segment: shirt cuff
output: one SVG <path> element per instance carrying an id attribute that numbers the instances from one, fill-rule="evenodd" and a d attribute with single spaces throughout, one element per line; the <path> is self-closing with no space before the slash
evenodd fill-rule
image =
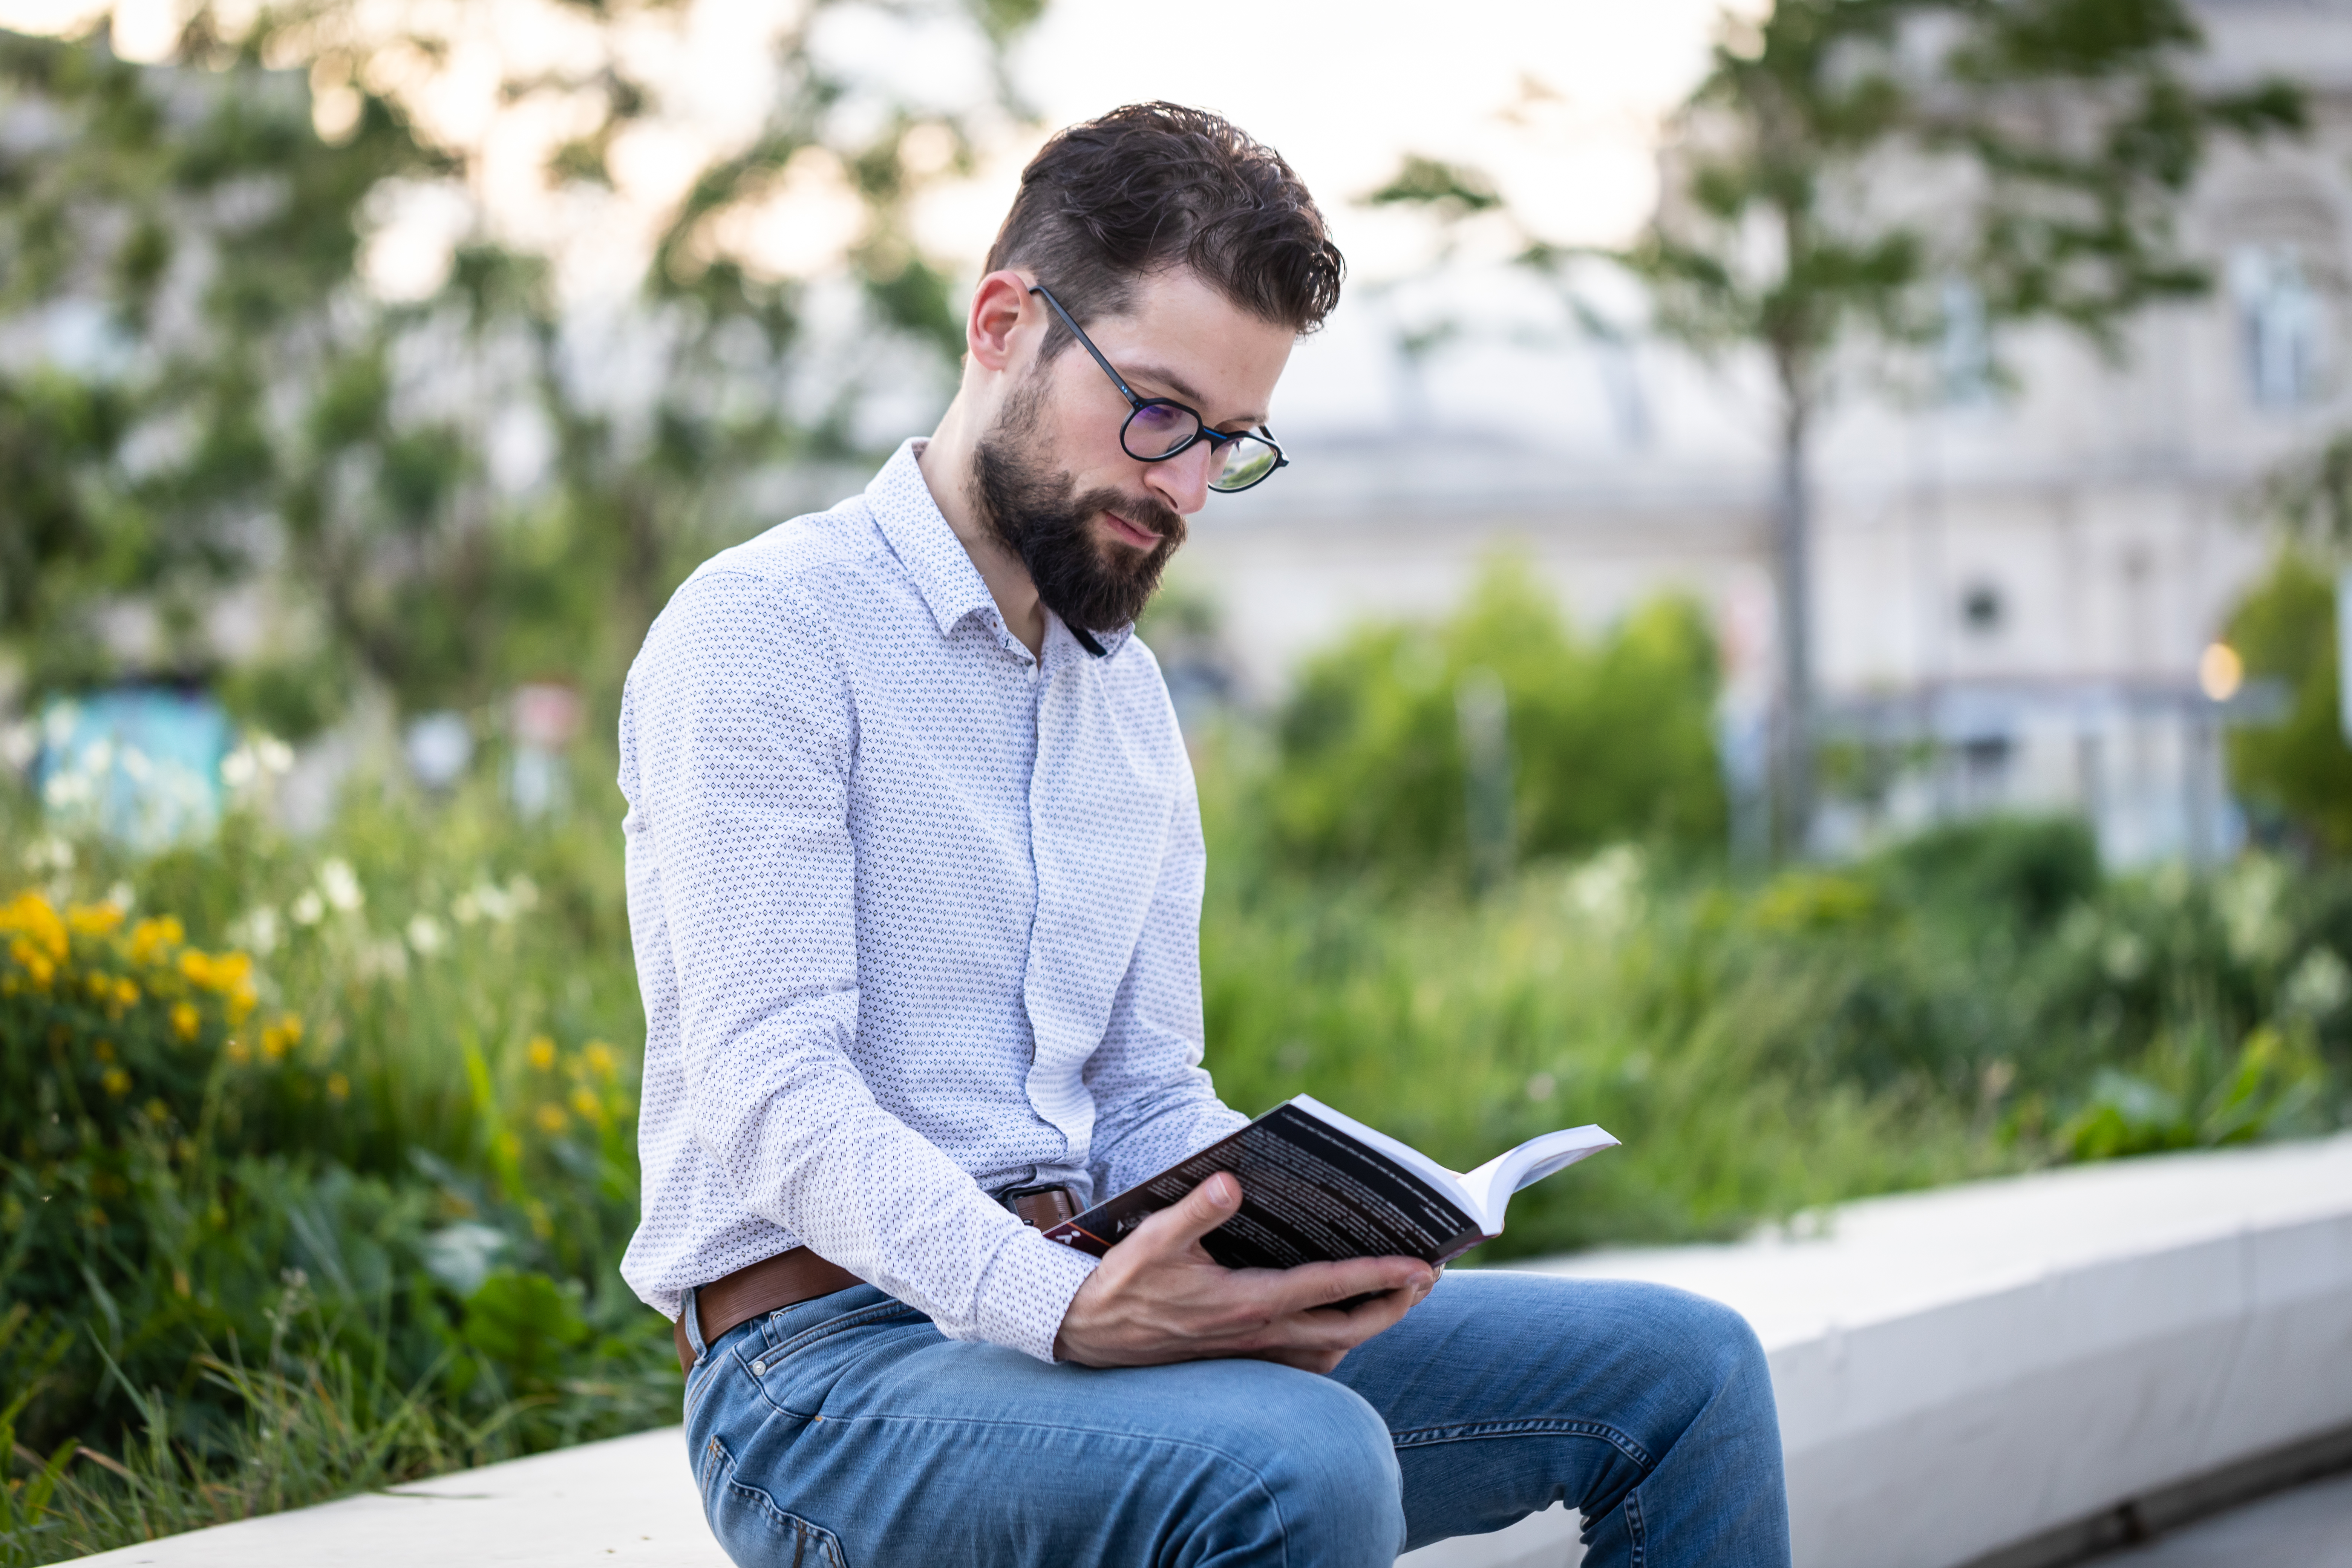
<path id="1" fill-rule="evenodd" d="M 978 1291 L 975 1337 L 1009 1347 L 1049 1363 L 1055 1362 L 1054 1344 L 1072 1299 L 1100 1261 L 1087 1253 L 1046 1240 L 1040 1233 L 1025 1228 L 991 1263 Z"/>

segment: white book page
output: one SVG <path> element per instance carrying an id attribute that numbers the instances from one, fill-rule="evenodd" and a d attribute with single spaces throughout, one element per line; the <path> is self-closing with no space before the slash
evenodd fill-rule
<path id="1" fill-rule="evenodd" d="M 1477 1220 L 1484 1211 L 1461 1174 L 1441 1165 L 1419 1151 L 1349 1117 L 1302 1093 L 1287 1102 L 1351 1138 L 1383 1153 L 1449 1197 L 1469 1216 Z"/>
<path id="2" fill-rule="evenodd" d="M 1476 1205 L 1482 1229 L 1489 1236 L 1500 1235 L 1508 1201 L 1517 1191 L 1601 1151 L 1619 1145 L 1620 1141 L 1595 1124 L 1542 1134 L 1510 1150 L 1460 1177 L 1463 1187 Z"/>

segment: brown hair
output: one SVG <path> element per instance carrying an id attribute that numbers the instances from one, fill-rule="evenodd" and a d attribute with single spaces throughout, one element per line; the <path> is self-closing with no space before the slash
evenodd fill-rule
<path id="1" fill-rule="evenodd" d="M 1018 194 L 987 258 L 986 270 L 1025 268 L 1084 325 L 1129 308 L 1138 279 L 1172 266 L 1186 266 L 1244 311 L 1304 334 L 1318 328 L 1338 302 L 1345 265 L 1308 191 L 1280 155 L 1213 113 L 1162 100 L 1126 106 L 1057 132 L 1025 167 Z M 1043 356 L 1049 359 L 1073 340 L 1057 317 L 1049 313 Z"/>

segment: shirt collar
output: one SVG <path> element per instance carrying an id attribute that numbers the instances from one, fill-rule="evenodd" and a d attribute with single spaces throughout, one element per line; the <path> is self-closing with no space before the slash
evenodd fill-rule
<path id="1" fill-rule="evenodd" d="M 994 610 L 993 600 L 982 576 L 937 506 L 916 459 L 924 443 L 915 437 L 903 443 L 867 485 L 866 494 L 872 513 L 886 540 L 921 595 L 942 636 L 948 635 L 967 615 Z"/>
<path id="2" fill-rule="evenodd" d="M 920 437 L 905 440 L 865 489 L 870 510 L 888 545 L 910 576 L 944 637 L 971 614 L 996 615 L 994 600 L 965 549 L 940 510 L 916 459 L 925 443 Z M 1091 636 L 1103 658 L 1117 654 L 1133 632 L 1129 626 Z M 1058 624 L 1076 647 L 1085 647 L 1076 632 L 1047 609 L 1048 623 Z"/>

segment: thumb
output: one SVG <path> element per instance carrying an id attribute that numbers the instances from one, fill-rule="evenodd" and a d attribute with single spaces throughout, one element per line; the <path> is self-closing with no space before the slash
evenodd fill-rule
<path id="1" fill-rule="evenodd" d="M 1177 1203 L 1148 1218 L 1127 1240 L 1146 1242 L 1150 1250 L 1183 1251 L 1233 1217 L 1242 1199 L 1239 1181 L 1227 1172 L 1213 1174 Z"/>

